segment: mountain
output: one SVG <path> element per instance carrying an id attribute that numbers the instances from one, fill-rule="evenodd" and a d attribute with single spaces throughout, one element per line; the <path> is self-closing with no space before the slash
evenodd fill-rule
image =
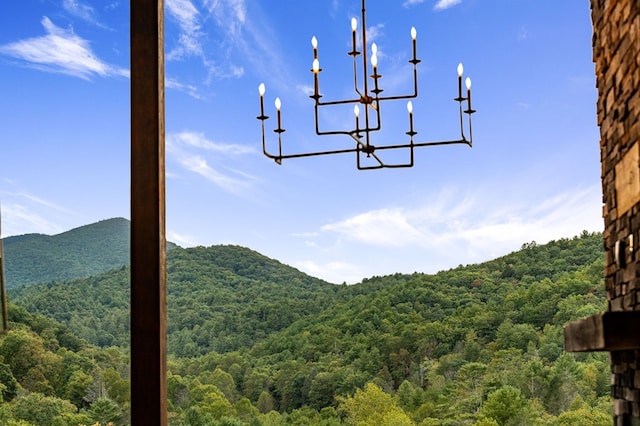
<path id="1" fill-rule="evenodd" d="M 29 284 L 91 276 L 129 263 L 130 249 L 129 241 L 130 235 L 130 222 L 123 218 L 113 218 L 77 228 L 57 235 L 31 234 L 3 238 L 5 257 L 5 269 L 8 288 Z"/>
<path id="2" fill-rule="evenodd" d="M 252 345 L 269 335 L 287 327 L 300 318 L 320 312 L 332 302 L 339 287 L 308 275 L 244 247 L 223 245 L 210 247 L 174 248 L 168 252 L 167 268 L 168 308 L 168 331 L 171 336 L 170 350 L 180 356 L 196 356 L 212 351 L 225 352 Z M 13 287 L 9 292 L 9 300 L 32 312 L 42 314 L 68 325 L 75 333 L 100 346 L 128 346 L 129 333 L 130 271 L 128 265 L 91 277 Z"/>
<path id="3" fill-rule="evenodd" d="M 540 329 L 552 321 L 567 297 L 579 292 L 583 307 L 575 312 L 565 312 L 562 319 L 568 321 L 583 313 L 604 309 L 593 298 L 602 277 L 602 254 L 601 235 L 585 233 L 579 237 L 554 241 L 546 245 L 524 244 L 521 250 L 483 264 L 463 266 L 436 274 L 399 274 L 371 278 L 352 286 L 330 284 L 247 248 L 230 245 L 173 249 L 168 253 L 167 268 L 169 351 L 180 357 L 201 355 L 213 351 L 221 353 L 252 347 L 257 343 L 273 337 L 275 341 L 267 344 L 281 350 L 275 333 L 289 329 L 294 335 L 300 329 L 293 324 L 319 323 L 329 326 L 341 335 L 359 322 L 368 330 L 379 330 L 384 315 L 390 315 L 393 323 L 421 320 L 425 322 L 450 320 L 466 310 L 467 305 L 491 307 L 497 314 L 489 319 L 485 310 L 483 320 L 476 321 L 477 333 L 495 338 L 495 330 L 506 314 L 498 314 L 494 306 L 504 304 L 508 295 L 511 308 L 517 309 L 517 322 L 525 321 Z M 11 288 L 10 300 L 32 312 L 47 316 L 63 323 L 80 336 L 99 346 L 129 346 L 129 266 L 122 267 L 90 277 Z M 570 273 L 581 277 L 571 279 L 572 286 L 565 286 L 563 279 Z M 414 317 L 405 318 L 404 311 L 411 312 Z M 534 303 L 525 303 L 532 298 Z"/>
<path id="4" fill-rule="evenodd" d="M 520 250 L 488 262 L 455 268 L 435 274 L 397 274 L 371 278 L 353 286 L 328 284 L 246 248 L 235 246 L 176 248 L 168 253 L 168 406 L 175 424 L 297 424 L 335 426 L 345 424 L 467 425 L 526 424 L 552 425 L 577 424 L 610 425 L 610 370 L 606 353 L 564 354 L 562 328 L 565 323 L 606 309 L 603 272 L 602 234 L 586 233 L 546 244 L 525 243 Z M 17 311 L 54 318 L 79 337 L 104 347 L 94 353 L 107 370 L 92 383 L 107 383 L 107 393 L 125 412 L 128 400 L 121 381 L 129 376 L 126 367 L 109 368 L 108 360 L 123 360 L 128 350 L 129 269 L 125 266 L 92 277 L 23 286 L 9 290 L 10 301 L 20 309 L 9 312 L 12 326 L 7 338 L 0 337 L 0 353 L 15 354 L 15 339 L 22 331 L 15 325 Z M 34 364 L 43 374 L 26 369 L 23 362 L 34 357 L 24 350 L 23 356 L 4 359 L 21 386 L 45 388 L 49 364 Z M 84 394 L 75 390 L 92 381 L 78 372 L 57 394 L 65 398 Z M 46 330 L 46 347 L 56 348 L 56 334 Z"/>
<path id="5" fill-rule="evenodd" d="M 53 236 L 41 234 L 28 234 L 4 238 L 5 264 L 7 287 L 10 288 L 22 285 L 92 276 L 130 263 L 130 221 L 123 218 L 111 218 L 64 232 Z M 167 242 L 168 250 L 177 246 L 171 242 Z"/>

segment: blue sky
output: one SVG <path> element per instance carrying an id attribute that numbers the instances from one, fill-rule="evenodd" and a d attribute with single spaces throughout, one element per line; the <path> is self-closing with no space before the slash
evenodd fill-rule
<path id="1" fill-rule="evenodd" d="M 378 68 L 383 95 L 405 95 L 412 87 L 410 27 L 416 27 L 419 97 L 412 102 L 417 143 L 459 138 L 456 67 L 460 61 L 473 83 L 473 148 L 457 145 L 417 149 L 414 168 L 357 171 L 354 153 L 286 160 L 280 165 L 262 155 L 258 85 L 264 82 L 268 145 L 275 144 L 275 96 L 282 100 L 283 151 L 290 153 L 353 147 L 350 137 L 315 136 L 311 37 L 316 36 L 321 67 L 319 82 L 324 101 L 354 98 L 351 57 L 351 17 L 360 18 L 361 0 L 166 0 L 167 238 L 183 246 L 233 244 L 245 246 L 332 283 L 353 283 L 375 275 L 437 271 L 502 256 L 533 240 L 539 243 L 603 229 L 594 66 L 591 59 L 591 26 L 588 2 L 559 0 L 368 0 L 367 4 L 367 39 L 378 46 Z M 54 234 L 110 217 L 129 217 L 129 2 L 120 0 L 29 0 L 2 4 L 0 15 L 0 192 L 4 236 L 32 233 Z M 382 131 L 373 136 L 374 145 L 407 143 L 408 117 L 405 101 L 387 101 L 382 111 Z M 320 128 L 352 130 L 354 121 L 352 107 L 323 107 Z M 385 151 L 385 161 L 393 162 L 397 154 Z"/>

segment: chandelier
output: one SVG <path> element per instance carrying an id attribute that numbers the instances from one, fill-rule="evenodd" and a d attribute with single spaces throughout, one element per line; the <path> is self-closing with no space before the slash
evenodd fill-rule
<path id="1" fill-rule="evenodd" d="M 285 130 L 282 126 L 281 100 L 277 97 L 274 102 L 277 116 L 277 127 L 273 130 L 277 135 L 277 153 L 268 150 L 264 124 L 269 118 L 265 113 L 264 101 L 265 89 L 264 83 L 259 84 L 260 114 L 257 118 L 261 122 L 263 154 L 279 164 L 285 159 L 337 154 L 355 153 L 357 169 L 362 170 L 371 169 L 412 167 L 414 163 L 414 150 L 420 147 L 456 144 L 472 145 L 471 115 L 476 112 L 471 105 L 471 80 L 467 77 L 465 81 L 466 93 L 463 93 L 463 66 L 461 62 L 457 68 L 458 80 L 457 97 L 453 99 L 459 106 L 460 135 L 458 139 L 422 142 L 414 140 L 418 133 L 414 127 L 412 99 L 418 97 L 417 66 L 421 61 L 417 57 L 417 32 L 415 27 L 411 27 L 412 57 L 409 61 L 413 69 L 413 93 L 403 95 L 383 96 L 380 80 L 382 76 L 378 69 L 377 44 L 371 43 L 371 55 L 368 61 L 366 25 L 366 1 L 362 0 L 361 30 L 360 37 L 362 52 L 357 51 L 357 38 L 358 22 L 356 18 L 352 18 L 351 23 L 352 50 L 346 53 L 353 58 L 354 97 L 350 99 L 329 101 L 322 101 L 323 96 L 320 92 L 319 76 L 322 71 L 318 57 L 318 43 L 316 37 L 312 37 L 313 59 L 311 71 L 313 75 L 313 94 L 309 97 L 314 100 L 315 132 L 317 136 L 345 136 L 349 142 L 346 148 L 295 153 L 283 153 L 283 134 Z M 407 105 L 408 121 L 407 142 L 395 144 L 373 144 L 373 135 L 381 130 L 381 113 L 384 101 L 408 100 Z M 354 127 L 342 130 L 321 130 L 319 114 L 321 108 L 353 104 Z M 404 150 L 408 154 L 401 162 L 385 162 L 379 152 L 388 150 Z M 362 74 L 358 76 L 358 58 L 362 56 L 360 70 Z"/>

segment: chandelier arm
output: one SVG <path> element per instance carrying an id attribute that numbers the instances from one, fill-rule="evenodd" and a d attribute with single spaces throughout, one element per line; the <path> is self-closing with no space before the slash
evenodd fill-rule
<path id="1" fill-rule="evenodd" d="M 379 104 L 378 99 L 375 99 L 376 104 L 374 105 L 373 103 L 369 104 L 370 107 L 376 111 L 376 126 L 374 127 L 369 127 L 368 131 L 374 132 L 379 131 L 381 128 L 381 109 Z"/>
<path id="2" fill-rule="evenodd" d="M 357 99 L 342 100 L 323 102 L 317 101 L 315 106 L 322 106 L 339 105 L 357 103 L 361 103 L 362 98 L 355 98 Z"/>
<path id="3" fill-rule="evenodd" d="M 461 136 L 462 140 L 466 140 L 466 138 L 464 132 L 464 125 L 463 114 L 462 101 L 459 101 L 459 106 L 460 124 L 460 128 Z"/>
<path id="4" fill-rule="evenodd" d="M 262 135 L 262 139 L 263 153 L 268 156 L 266 144 L 265 129 L 264 121 L 269 117 L 262 115 L 264 116 L 256 117 L 261 121 Z"/>
<path id="5" fill-rule="evenodd" d="M 301 153 L 274 155 L 269 153 L 265 153 L 266 157 L 273 159 L 278 162 L 284 159 L 300 158 L 309 157 L 328 155 L 338 154 L 353 153 L 357 152 L 358 148 L 346 148 L 348 149 L 334 150 Z"/>
<path id="6" fill-rule="evenodd" d="M 469 143 L 468 141 L 469 146 L 472 146 L 472 127 L 471 118 L 471 114 L 469 114 L 468 122 L 469 128 Z"/>
<path id="7" fill-rule="evenodd" d="M 360 139 L 358 133 L 349 135 L 356 141 L 357 147 L 357 163 L 360 168 L 360 153 L 366 153 L 368 157 L 373 157 L 381 166 L 385 166 L 383 162 L 375 153 L 375 147 L 369 144 L 369 136 L 367 131 L 367 143 L 364 145 Z"/>
<path id="8" fill-rule="evenodd" d="M 417 97 L 417 94 L 413 94 L 409 95 L 402 95 L 392 96 L 382 97 L 376 98 L 376 100 L 383 101 L 392 100 L 396 100 L 413 99 Z"/>
<path id="9" fill-rule="evenodd" d="M 360 91 L 358 85 L 357 63 L 357 55 L 353 54 L 353 61 L 354 81 L 354 90 L 358 95 L 361 98 L 363 98 L 363 94 Z"/>

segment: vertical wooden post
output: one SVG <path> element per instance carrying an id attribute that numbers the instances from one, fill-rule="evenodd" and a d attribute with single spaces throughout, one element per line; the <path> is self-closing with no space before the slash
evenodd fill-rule
<path id="1" fill-rule="evenodd" d="M 133 425 L 146 425 L 163 426 L 167 425 L 166 398 L 166 266 L 165 203 L 165 143 L 164 56 L 164 0 L 132 0 L 130 4 L 131 18 L 131 220 L 131 421 Z"/>

